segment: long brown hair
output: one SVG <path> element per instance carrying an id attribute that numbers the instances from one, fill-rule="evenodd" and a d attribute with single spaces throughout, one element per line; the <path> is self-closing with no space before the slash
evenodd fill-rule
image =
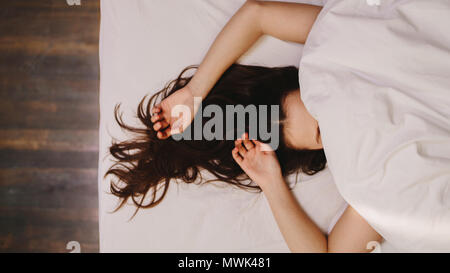
<path id="1" fill-rule="evenodd" d="M 112 175 L 118 179 L 111 182 L 111 193 L 122 199 L 117 209 L 121 208 L 130 198 L 137 207 L 136 213 L 139 208 L 150 208 L 155 206 L 163 200 L 172 179 L 178 179 L 187 183 L 221 181 L 247 190 L 252 189 L 260 190 L 258 186 L 250 181 L 248 177 L 230 155 L 234 145 L 234 140 L 177 140 L 170 138 L 163 140 L 157 139 L 151 120 L 151 110 L 156 103 L 185 86 L 192 78 L 186 74 L 197 67 L 192 66 L 183 70 L 178 77 L 150 98 L 144 97 L 137 108 L 137 116 L 143 126 L 139 128 L 130 126 L 124 123 L 120 111 L 120 105 L 116 105 L 115 112 L 115 118 L 121 128 L 134 133 L 135 138 L 119 142 L 114 142 L 109 149 L 116 163 L 106 172 L 105 176 Z M 297 67 L 279 67 L 273 68 L 233 64 L 222 76 L 202 102 L 203 106 L 214 104 L 220 106 L 224 111 L 226 105 L 279 105 L 282 110 L 283 101 L 287 94 L 299 88 Z M 323 150 L 294 150 L 287 147 L 283 142 L 283 126 L 280 122 L 280 144 L 276 152 L 284 176 L 300 171 L 311 175 L 325 168 L 326 160 Z M 201 170 L 205 170 L 214 175 L 215 179 L 202 181 Z M 279 114 L 281 120 L 285 119 L 285 113 L 281 110 Z M 144 203 L 148 194 L 150 199 Z M 203 122 L 208 122 L 204 117 Z"/>

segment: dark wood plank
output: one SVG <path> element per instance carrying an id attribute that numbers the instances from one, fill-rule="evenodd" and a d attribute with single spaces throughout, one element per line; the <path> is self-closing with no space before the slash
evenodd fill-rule
<path id="1" fill-rule="evenodd" d="M 98 130 L 51 130 L 45 129 L 41 130 L 25 129 L 14 129 L 10 130 L 0 130 L 0 149 L 33 150 L 51 150 L 76 151 L 80 152 L 83 151 L 98 152 Z"/>
<path id="2" fill-rule="evenodd" d="M 23 150 L 2 149 L 0 152 L 0 168 L 67 168 L 83 168 L 96 167 L 98 160 L 98 153 L 94 152 L 61 151 L 41 150 L 35 151 Z"/>
<path id="3" fill-rule="evenodd" d="M 54 75 L 51 77 L 43 77 L 38 75 L 33 77 L 27 77 L 26 81 L 24 78 L 23 73 L 9 73 L 3 77 L 0 73 L 0 98 L 6 98 L 10 101 L 16 102 L 21 101 L 37 101 L 45 99 L 49 99 L 53 102 L 58 102 L 62 101 L 80 103 L 91 103 L 96 104 L 98 101 L 98 78 L 87 78 L 81 75 L 70 74 L 69 76 L 65 75 Z M 64 89 L 64 93 L 60 91 Z"/>
<path id="4" fill-rule="evenodd" d="M 34 129 L 73 129 L 86 130 L 98 128 L 99 113 L 98 102 L 86 103 L 81 102 L 61 101 L 57 102 L 41 100 L 29 101 L 12 101 L 5 99 L 0 102 L 0 128 L 7 129 L 17 129 L 21 128 Z"/>
<path id="5" fill-rule="evenodd" d="M 1 183 L 0 190 L 0 206 L 19 207 L 58 208 L 74 209 L 87 208 L 91 208 L 95 209 L 98 207 L 97 170 L 95 169 L 69 168 L 36 168 L 6 168 L 0 169 L 0 179 Z"/>
<path id="6" fill-rule="evenodd" d="M 78 241 L 81 246 L 81 252 L 98 252 L 98 237 L 89 234 L 98 232 L 98 213 L 97 209 L 63 209 L 59 208 L 49 209 L 34 207 L 28 208 L 20 208 L 0 207 L 0 219 L 2 232 L 0 234 L 0 252 L 70 252 L 66 248 L 68 241 Z"/>
<path id="7" fill-rule="evenodd" d="M 99 23 L 99 0 L 82 0 L 82 6 L 68 6 L 65 0 L 16 0 L 12 1 L 0 1 L 0 225 L 0 252 L 68 252 L 65 245 L 70 241 L 80 241 L 82 252 L 98 252 L 98 186 L 97 182 L 99 109 L 98 104 L 99 72 L 98 53 Z"/>

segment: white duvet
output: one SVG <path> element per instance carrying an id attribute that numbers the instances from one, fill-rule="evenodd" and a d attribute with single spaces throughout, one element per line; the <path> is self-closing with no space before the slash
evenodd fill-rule
<path id="1" fill-rule="evenodd" d="M 330 0 L 323 9 L 311 32 L 304 49 L 300 69 L 301 96 L 308 110 L 318 119 L 329 167 L 341 194 L 390 244 L 403 251 L 450 251 L 450 0 L 414 0 L 408 1 L 380 0 L 378 6 L 376 1 L 351 0 L 339 1 Z"/>

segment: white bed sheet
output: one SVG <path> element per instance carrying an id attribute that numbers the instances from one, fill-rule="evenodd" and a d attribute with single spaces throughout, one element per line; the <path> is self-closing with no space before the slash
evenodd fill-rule
<path id="1" fill-rule="evenodd" d="M 181 251 L 194 252 L 198 251 L 217 252 L 287 252 L 288 248 L 283 240 L 263 194 L 252 193 L 219 184 L 202 186 L 172 183 L 166 197 L 161 204 L 154 208 L 140 211 L 133 220 L 128 221 L 134 211 L 134 206 L 127 206 L 115 213 L 111 213 L 117 204 L 117 199 L 109 193 L 110 180 L 102 177 L 111 164 L 107 149 L 113 138 L 123 139 L 128 136 L 119 129 L 113 118 L 114 105 L 121 102 L 126 122 L 133 123 L 137 105 L 143 96 L 159 90 L 166 82 L 172 79 L 186 66 L 199 63 L 213 40 L 232 14 L 243 4 L 244 0 L 189 0 L 152 1 L 148 0 L 102 0 L 101 5 L 100 63 L 101 67 L 100 100 L 100 112 L 99 207 L 100 237 L 100 252 L 176 252 Z M 301 175 L 294 192 L 302 206 L 323 231 L 327 231 L 346 203 L 338 193 L 328 168 L 322 172 L 312 177 Z M 298 65 L 301 57 L 302 46 L 284 42 L 271 38 L 265 38 L 240 61 L 244 63 L 272 66 Z M 320 3 L 324 1 L 298 1 Z"/>

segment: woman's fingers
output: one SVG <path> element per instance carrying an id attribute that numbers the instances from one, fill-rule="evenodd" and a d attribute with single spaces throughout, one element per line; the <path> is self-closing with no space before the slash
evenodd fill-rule
<path id="1" fill-rule="evenodd" d="M 167 139 L 170 135 L 170 130 L 167 129 L 170 127 L 168 123 L 165 119 L 163 115 L 161 106 L 160 105 L 156 105 L 152 110 L 151 122 L 153 123 L 153 129 L 158 132 L 157 133 L 157 138 L 162 139 Z"/>
<path id="2" fill-rule="evenodd" d="M 254 148 L 255 146 L 255 145 L 252 140 L 249 140 L 248 135 L 248 133 L 244 133 L 242 136 L 243 141 L 242 141 L 244 146 L 246 149 L 248 151 Z"/>
<path id="3" fill-rule="evenodd" d="M 151 122 L 154 123 L 158 121 L 164 120 L 164 118 L 161 113 L 155 113 L 157 114 L 153 114 L 151 117 Z"/>
<path id="4" fill-rule="evenodd" d="M 274 151 L 271 146 L 265 143 L 259 142 L 261 141 L 254 140 L 255 145 L 258 150 L 263 152 L 270 153 L 274 152 Z"/>
<path id="5" fill-rule="evenodd" d="M 243 160 L 243 157 L 239 154 L 238 149 L 236 146 L 232 151 L 232 155 L 235 161 L 239 164 L 241 164 Z"/>
<path id="6" fill-rule="evenodd" d="M 243 145 L 242 139 L 241 141 L 240 139 L 235 141 L 235 146 L 238 150 L 239 154 L 244 158 L 246 153 L 247 153 L 247 151 L 245 147 Z"/>
<path id="7" fill-rule="evenodd" d="M 152 123 L 154 123 L 153 125 L 153 129 L 158 132 L 157 133 L 157 137 L 160 139 L 166 139 L 172 135 L 175 134 L 182 133 L 183 129 L 183 118 L 182 114 L 175 120 L 174 121 L 172 125 L 165 119 L 162 112 L 157 112 L 159 113 L 154 113 L 151 118 Z"/>
<path id="8" fill-rule="evenodd" d="M 160 120 L 162 121 L 157 121 L 159 122 L 154 123 L 153 128 L 155 131 L 165 130 L 169 125 L 165 120 Z"/>
<path id="9" fill-rule="evenodd" d="M 158 139 L 167 139 L 171 134 L 170 125 L 167 121 L 163 116 L 161 110 L 158 106 L 155 106 L 152 110 L 153 114 L 152 115 L 151 120 L 153 124 L 153 130 L 157 132 L 157 135 L 156 135 Z M 158 111 L 159 108 L 159 113 Z"/>
<path id="10" fill-rule="evenodd" d="M 234 151 L 236 151 L 243 161 L 248 151 L 253 150 L 251 149 L 255 148 L 255 143 L 251 140 L 248 139 L 248 134 L 246 133 L 245 132 L 242 136 L 242 138 L 235 141 L 235 147 Z"/>
<path id="11" fill-rule="evenodd" d="M 169 127 L 157 132 L 157 136 L 158 138 L 164 140 L 171 136 L 170 131 L 171 131 L 170 127 Z"/>

